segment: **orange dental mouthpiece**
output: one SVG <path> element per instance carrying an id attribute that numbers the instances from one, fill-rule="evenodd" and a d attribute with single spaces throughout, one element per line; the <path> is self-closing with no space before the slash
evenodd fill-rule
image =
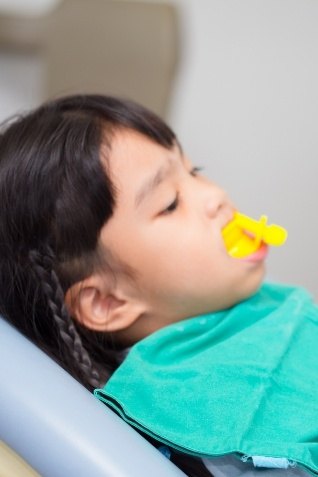
<path id="1" fill-rule="evenodd" d="M 276 224 L 267 225 L 267 216 L 261 216 L 258 221 L 251 218 L 238 212 L 236 212 L 232 221 L 223 228 L 222 233 L 226 248 L 230 256 L 237 258 L 244 258 L 256 252 L 263 243 L 273 246 L 280 246 L 284 244 L 288 236 L 286 229 Z"/>

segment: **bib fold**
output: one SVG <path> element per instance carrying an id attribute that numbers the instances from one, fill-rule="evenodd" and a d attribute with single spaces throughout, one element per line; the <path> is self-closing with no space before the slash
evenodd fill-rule
<path id="1" fill-rule="evenodd" d="M 239 456 L 259 456 L 285 459 L 299 464 L 314 475 L 318 474 L 318 308 L 304 289 L 271 284 L 265 284 L 253 297 L 228 310 L 198 316 L 175 323 L 159 330 L 134 345 L 125 360 L 112 376 L 103 389 L 95 389 L 95 395 L 115 411 L 130 424 L 175 449 L 202 457 L 211 457 L 233 453 Z"/>

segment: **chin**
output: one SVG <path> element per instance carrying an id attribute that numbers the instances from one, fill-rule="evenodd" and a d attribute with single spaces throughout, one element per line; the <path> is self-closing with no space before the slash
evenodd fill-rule
<path id="1" fill-rule="evenodd" d="M 253 277 L 253 281 L 252 279 L 250 283 L 247 283 L 246 289 L 242 291 L 242 293 L 241 300 L 245 300 L 253 295 L 258 291 L 262 284 L 264 279 L 265 273 L 265 266 L 264 266 L 260 269 L 259 276 L 257 277 Z"/>

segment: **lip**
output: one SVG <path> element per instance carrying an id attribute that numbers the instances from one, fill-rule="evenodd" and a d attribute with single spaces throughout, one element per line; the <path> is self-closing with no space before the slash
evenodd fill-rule
<path id="1" fill-rule="evenodd" d="M 268 253 L 268 245 L 266 245 L 263 241 L 257 251 L 246 257 L 242 258 L 241 259 L 241 260 L 249 262 L 255 263 L 263 261 L 267 257 Z"/>

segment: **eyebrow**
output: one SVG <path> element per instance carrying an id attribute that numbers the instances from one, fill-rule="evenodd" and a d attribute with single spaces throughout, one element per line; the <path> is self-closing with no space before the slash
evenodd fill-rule
<path id="1" fill-rule="evenodd" d="M 136 194 L 135 203 L 136 208 L 139 207 L 142 202 L 162 183 L 169 174 L 171 170 L 174 161 L 170 159 L 168 163 L 159 168 L 159 170 L 145 182 Z"/>
<path id="2" fill-rule="evenodd" d="M 172 156 L 168 160 L 168 165 L 164 164 L 158 171 L 145 182 L 136 194 L 135 203 L 136 208 L 140 206 L 140 205 L 165 179 L 169 174 L 172 168 L 176 161 Z M 176 142 L 176 146 L 179 153 L 176 160 L 180 160 L 183 165 L 185 163 L 185 159 L 181 145 L 177 139 Z"/>

